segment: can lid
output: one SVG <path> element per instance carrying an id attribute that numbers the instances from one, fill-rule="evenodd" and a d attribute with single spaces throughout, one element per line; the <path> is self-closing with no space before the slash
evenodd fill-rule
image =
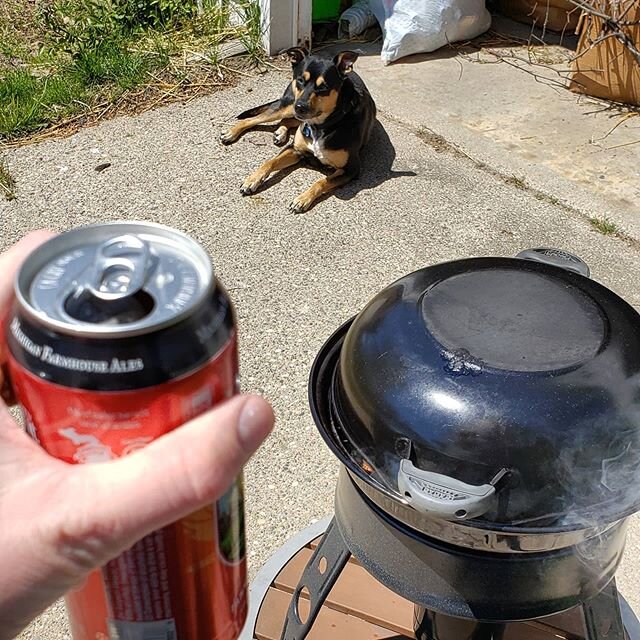
<path id="1" fill-rule="evenodd" d="M 16 282 L 16 296 L 23 311 L 44 325 L 58 331 L 86 336 L 121 337 L 142 334 L 176 323 L 188 315 L 199 305 L 213 285 L 213 269 L 210 259 L 202 247 L 186 235 L 165 226 L 141 222 L 117 222 L 82 227 L 53 238 L 29 256 L 19 271 Z"/>

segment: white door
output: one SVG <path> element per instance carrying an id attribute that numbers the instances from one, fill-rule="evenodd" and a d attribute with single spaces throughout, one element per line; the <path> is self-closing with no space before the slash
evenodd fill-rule
<path id="1" fill-rule="evenodd" d="M 303 46 L 310 47 L 311 43 L 312 17 L 312 0 L 260 0 L 262 19 L 264 45 L 270 55 L 276 55 L 283 50 L 293 46 Z"/>

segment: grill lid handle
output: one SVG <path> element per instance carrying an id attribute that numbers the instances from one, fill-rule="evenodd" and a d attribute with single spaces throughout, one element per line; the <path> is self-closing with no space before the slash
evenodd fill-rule
<path id="1" fill-rule="evenodd" d="M 506 469 L 501 470 L 490 483 L 482 485 L 470 485 L 449 476 L 422 470 L 417 468 L 410 459 L 402 459 L 398 473 L 398 486 L 400 491 L 411 506 L 418 511 L 433 517 L 447 520 L 462 521 L 478 517 L 486 513 L 494 506 L 498 486 L 508 473 Z"/>
<path id="2" fill-rule="evenodd" d="M 529 260 L 559 267 L 586 277 L 590 277 L 590 270 L 587 264 L 581 258 L 563 250 L 553 248 L 541 247 L 542 248 L 527 249 L 517 254 L 517 258 Z"/>

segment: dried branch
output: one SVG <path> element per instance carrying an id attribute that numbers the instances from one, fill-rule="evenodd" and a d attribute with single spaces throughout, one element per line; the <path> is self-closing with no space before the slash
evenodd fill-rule
<path id="1" fill-rule="evenodd" d="M 589 42 L 589 50 L 610 38 L 615 38 L 633 55 L 638 65 L 640 65 L 640 50 L 629 33 L 624 28 L 640 25 L 640 20 L 630 21 L 625 19 L 631 8 L 638 5 L 634 2 L 629 2 L 619 15 L 617 10 L 620 4 L 613 2 L 608 2 L 600 3 L 606 6 L 611 5 L 613 15 L 605 12 L 605 8 L 587 0 L 568 0 L 575 6 L 581 9 L 587 14 L 590 21 L 595 18 L 601 20 L 602 24 L 600 30 L 600 35 L 594 40 Z M 590 22 L 584 27 L 588 32 L 592 23 Z M 580 57 L 581 54 L 575 57 Z"/>
<path id="2" fill-rule="evenodd" d="M 599 37 L 595 40 L 589 42 L 590 46 L 579 53 L 578 53 L 572 57 L 572 61 L 578 60 L 586 54 L 593 48 L 599 44 L 609 39 L 617 37 L 613 33 L 609 33 Z"/>
<path id="3" fill-rule="evenodd" d="M 568 0 L 572 4 L 593 16 L 599 17 L 605 21 L 612 20 L 611 16 L 608 15 L 601 12 L 589 3 L 584 0 Z"/>
<path id="4" fill-rule="evenodd" d="M 481 60 L 478 58 L 474 60 L 470 55 L 461 52 L 460 56 L 468 61 L 483 64 L 496 64 L 503 63 L 528 74 L 532 76 L 536 82 L 557 89 L 565 90 L 566 86 L 566 74 L 570 73 L 570 70 L 559 69 L 550 65 L 524 58 L 511 51 L 505 53 L 492 49 L 483 49 L 482 52 L 486 55 L 492 56 L 493 60 Z M 549 77 L 549 76 L 528 67 L 537 67 L 543 70 L 550 71 L 558 77 Z"/>

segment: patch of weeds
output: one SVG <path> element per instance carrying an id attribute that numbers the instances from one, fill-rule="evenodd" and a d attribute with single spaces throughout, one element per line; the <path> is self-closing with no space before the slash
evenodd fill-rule
<path id="1" fill-rule="evenodd" d="M 124 43 L 116 41 L 106 41 L 91 49 L 84 49 L 59 67 L 41 75 L 35 75 L 26 68 L 22 67 L 8 72 L 0 80 L 0 138 L 10 139 L 39 130 L 48 124 L 82 111 L 88 111 L 99 98 L 112 98 L 144 82 L 150 65 L 149 56 L 129 51 Z"/>
<path id="2" fill-rule="evenodd" d="M 219 37 L 223 38 L 229 27 L 232 15 L 232 8 L 230 2 L 220 2 L 220 0 L 205 0 L 203 13 L 184 25 L 185 29 L 189 31 L 196 36 L 211 36 L 214 38 Z"/>
<path id="3" fill-rule="evenodd" d="M 92 86 L 111 83 L 123 90 L 127 90 L 139 84 L 144 80 L 150 65 L 149 57 L 141 53 L 130 51 L 126 48 L 126 43 L 115 41 L 107 42 L 94 48 L 83 50 L 74 58 L 69 70 L 76 78 L 81 85 Z"/>
<path id="4" fill-rule="evenodd" d="M 72 73 L 64 72 L 49 76 L 36 77 L 24 69 L 17 69 L 6 74 L 0 83 L 0 137 L 10 137 L 36 130 L 46 124 L 68 114 L 73 108 L 73 100 L 83 100 L 85 93 L 82 84 Z"/>
<path id="5" fill-rule="evenodd" d="M 41 17 L 51 40 L 59 47 L 71 53 L 94 47 L 95 43 L 115 35 L 130 36 L 152 29 L 161 31 L 176 27 L 198 15 L 198 8 L 196 0 L 51 0 L 41 8 Z"/>
<path id="6" fill-rule="evenodd" d="M 562 205 L 561 201 L 556 197 L 539 191 L 534 191 L 534 196 L 537 200 L 548 203 L 553 205 L 558 206 Z"/>
<path id="7" fill-rule="evenodd" d="M 507 184 L 521 190 L 527 189 L 527 185 L 526 181 L 523 177 L 519 177 L 514 175 L 505 178 L 506 185 Z"/>
<path id="8" fill-rule="evenodd" d="M 442 136 L 427 128 L 427 127 L 422 126 L 418 128 L 417 132 L 418 138 L 438 153 L 448 153 L 457 158 L 465 158 L 473 161 L 469 156 L 452 143 L 448 141 Z"/>
<path id="9" fill-rule="evenodd" d="M 4 160 L 0 159 L 0 191 L 6 200 L 12 200 L 16 198 L 15 187 L 16 185 L 15 180 L 9 171 Z"/>
<path id="10" fill-rule="evenodd" d="M 95 122 L 106 113 L 135 112 L 140 104 L 153 106 L 185 96 L 197 95 L 229 83 L 235 74 L 229 67 L 264 61 L 259 0 L 95 0 L 43 0 L 37 3 L 20 0 L 0 0 L 0 139 L 15 140 L 56 123 L 58 131 L 70 123 Z M 242 61 L 225 66 L 220 51 L 223 44 L 231 41 L 240 42 L 246 51 Z M 109 108 L 117 101 L 117 109 Z M 21 15 L 21 5 L 27 5 Z"/>
<path id="11" fill-rule="evenodd" d="M 150 63 L 153 68 L 165 68 L 170 64 L 172 55 L 177 53 L 178 49 L 171 41 L 170 39 L 164 38 L 153 32 L 149 34 L 148 38 L 141 41 L 143 48 L 143 53 L 152 57 Z M 140 51 L 131 45 L 129 47 L 129 51 Z"/>
<path id="12" fill-rule="evenodd" d="M 239 4 L 236 9 L 244 27 L 238 34 L 238 38 L 243 45 L 251 61 L 257 64 L 264 59 L 264 51 L 262 45 L 262 38 L 263 32 L 260 7 L 258 3 L 253 1 L 246 1 Z"/>
<path id="13" fill-rule="evenodd" d="M 607 218 L 590 217 L 589 221 L 595 230 L 602 234 L 607 236 L 614 235 L 619 233 L 619 229 L 617 225 L 613 222 Z"/>
<path id="14" fill-rule="evenodd" d="M 419 126 L 417 133 L 418 137 L 424 142 L 433 148 L 436 152 L 440 153 L 451 150 L 452 145 L 442 136 L 434 132 L 423 126 Z"/>
<path id="15" fill-rule="evenodd" d="M 37 58 L 40 44 L 44 38 L 42 28 L 38 23 L 36 6 L 35 2 L 29 2 L 25 0 L 0 0 L 0 76 L 4 70 L 14 69 L 25 59 Z"/>

